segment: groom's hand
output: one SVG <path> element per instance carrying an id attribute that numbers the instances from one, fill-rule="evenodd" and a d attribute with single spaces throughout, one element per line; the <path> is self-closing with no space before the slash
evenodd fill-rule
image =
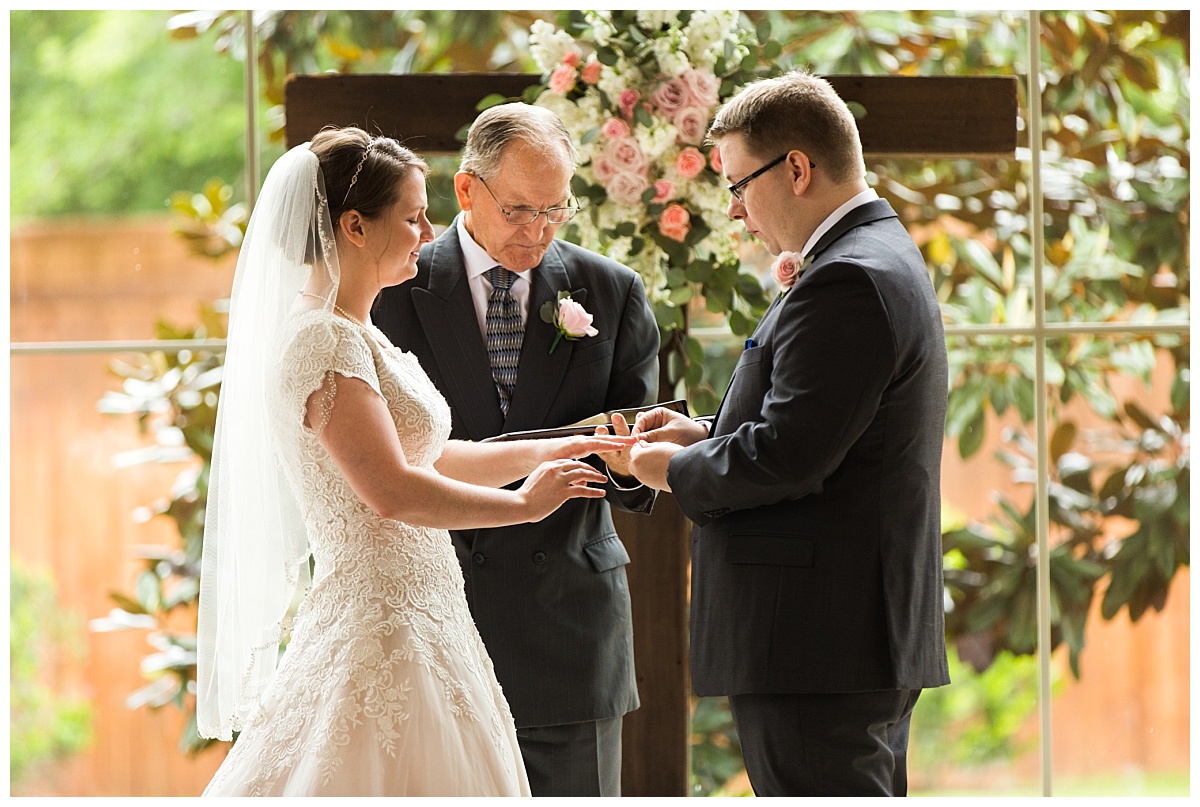
<path id="1" fill-rule="evenodd" d="M 667 491 L 671 490 L 667 480 L 667 474 L 670 460 L 683 446 L 669 442 L 653 443 L 643 443 L 633 446 L 630 450 L 632 472 L 644 485 L 658 490 Z"/>
<path id="2" fill-rule="evenodd" d="M 708 431 L 706 426 L 693 420 L 686 415 L 662 407 L 638 414 L 632 434 L 644 443 L 674 443 L 681 447 L 691 445 L 707 437 Z"/>

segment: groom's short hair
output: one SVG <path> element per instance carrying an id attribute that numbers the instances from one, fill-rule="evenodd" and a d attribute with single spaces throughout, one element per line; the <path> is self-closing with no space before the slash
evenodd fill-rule
<path id="1" fill-rule="evenodd" d="M 793 149 L 801 149 L 838 184 L 864 177 L 865 169 L 860 138 L 853 114 L 828 81 L 800 69 L 787 73 L 748 84 L 719 109 L 707 135 L 714 142 L 733 134 L 743 135 L 748 150 L 768 161 Z"/>
<path id="2" fill-rule="evenodd" d="M 548 159 L 562 159 L 573 170 L 579 159 L 570 134 L 559 117 L 547 108 L 515 102 L 491 107 L 482 112 L 472 124 L 469 130 L 459 170 L 476 175 L 486 180 L 494 178 L 507 146 L 517 142 L 544 153 Z"/>

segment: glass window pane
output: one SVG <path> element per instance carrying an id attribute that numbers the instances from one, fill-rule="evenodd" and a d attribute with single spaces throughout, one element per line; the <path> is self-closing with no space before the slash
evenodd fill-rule
<path id="1" fill-rule="evenodd" d="M 131 464 L 137 453 L 157 450 L 154 438 L 140 436 L 136 415 L 103 415 L 97 402 L 121 385 L 109 369 L 115 355 L 18 355 L 11 357 L 10 558 L 15 567 L 46 572 L 57 590 L 58 611 L 40 610 L 31 615 L 34 626 L 28 636 L 61 637 L 46 646 L 38 667 L 28 673 L 31 681 L 65 701 L 82 697 L 90 710 L 93 741 L 59 763 L 46 760 L 12 785 L 14 794 L 74 796 L 194 796 L 200 793 L 224 755 L 219 750 L 193 758 L 179 752 L 178 741 L 184 732 L 185 714 L 169 705 L 160 710 L 127 707 L 126 698 L 152 683 L 139 669 L 142 659 L 162 650 L 149 643 L 166 628 L 185 624 L 192 613 L 186 604 L 152 628 L 141 626 L 122 631 L 100 632 L 89 629 L 90 620 L 105 619 L 117 605 L 110 592 L 139 599 L 139 575 L 148 567 L 146 546 L 167 551 L 180 548 L 179 534 L 169 516 L 150 516 L 167 499 L 179 479 L 195 469 L 195 461 Z M 98 317 L 117 316 L 113 311 L 98 311 Z M 38 723 L 50 732 L 44 713 Z M 171 685 L 172 675 L 157 679 Z"/>
<path id="2" fill-rule="evenodd" d="M 1190 422 L 1187 391 L 1190 342 L 1186 335 L 1075 337 L 1051 340 L 1049 353 L 1066 367 L 1064 384 L 1056 389 L 1051 422 L 1051 508 L 1052 588 L 1062 619 L 1054 627 L 1063 644 L 1055 653 L 1057 684 L 1053 707 L 1052 752 L 1056 795 L 1187 795 L 1190 763 L 1189 440 Z"/>

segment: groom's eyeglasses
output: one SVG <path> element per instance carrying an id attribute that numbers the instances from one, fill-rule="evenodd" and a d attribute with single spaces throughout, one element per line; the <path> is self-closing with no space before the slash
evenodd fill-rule
<path id="1" fill-rule="evenodd" d="M 789 152 L 782 155 L 735 183 L 727 187 L 730 192 L 739 202 L 743 202 L 742 191 L 748 183 L 782 162 L 788 155 Z M 815 164 L 810 160 L 810 168 L 815 168 Z"/>
<path id="2" fill-rule="evenodd" d="M 507 209 L 501 204 L 484 179 L 476 174 L 476 178 L 482 183 L 495 202 L 509 224 L 513 226 L 526 226 L 536 221 L 539 216 L 545 215 L 549 223 L 560 224 L 567 222 L 579 211 L 580 207 L 573 199 L 567 206 L 553 207 L 543 211 L 530 208 L 521 208 Z"/>

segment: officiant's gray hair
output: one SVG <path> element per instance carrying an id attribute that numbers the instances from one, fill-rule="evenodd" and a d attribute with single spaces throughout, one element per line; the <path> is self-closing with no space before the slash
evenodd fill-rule
<path id="1" fill-rule="evenodd" d="M 578 161 L 578 155 L 569 132 L 559 117 L 547 108 L 521 103 L 507 103 L 488 108 L 479 115 L 470 127 L 460 166 L 460 171 L 473 174 L 487 180 L 495 177 L 505 150 L 511 144 L 519 142 L 543 153 L 550 159 L 562 160 L 573 170 Z"/>
<path id="2" fill-rule="evenodd" d="M 853 114 L 828 81 L 802 70 L 794 70 L 779 76 L 760 80 L 745 86 L 718 111 L 708 133 L 709 140 L 714 142 L 733 134 L 743 135 L 748 150 L 766 161 L 794 149 L 800 149 L 837 184 L 861 179 L 866 174 L 859 131 Z"/>

